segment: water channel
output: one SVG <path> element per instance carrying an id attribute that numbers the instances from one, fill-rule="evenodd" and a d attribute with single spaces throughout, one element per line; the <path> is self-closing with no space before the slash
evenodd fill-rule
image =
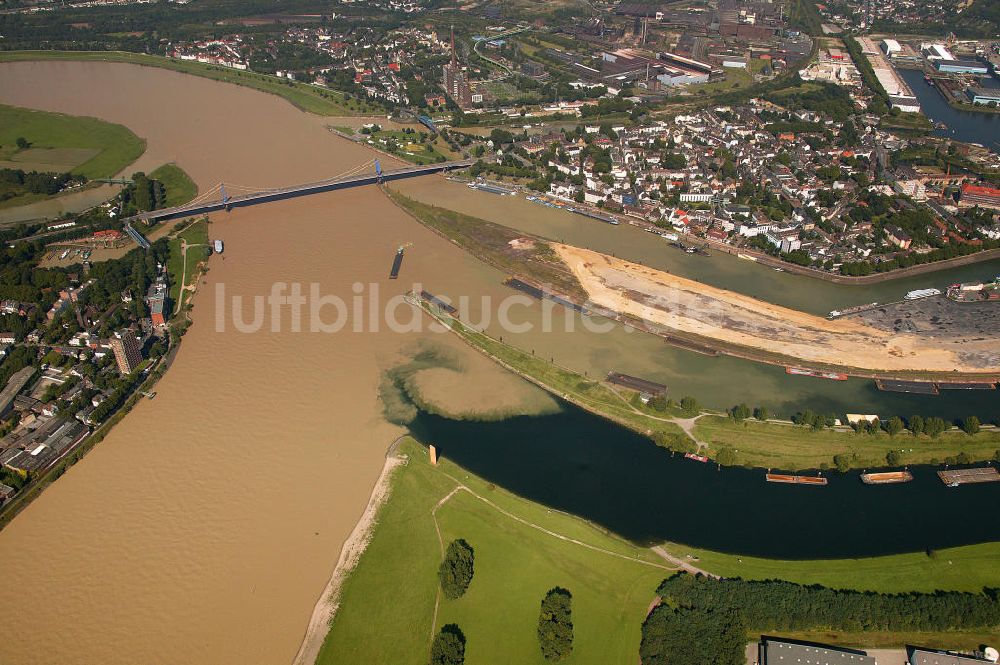
<path id="1" fill-rule="evenodd" d="M 870 486 L 861 483 L 858 472 L 830 474 L 827 486 L 803 486 L 764 482 L 765 471 L 718 467 L 672 456 L 646 438 L 567 404 L 559 414 L 516 418 L 490 423 L 451 420 L 422 412 L 410 426 L 420 440 L 434 443 L 443 455 L 489 481 L 552 508 L 573 513 L 641 544 L 670 541 L 718 551 L 782 559 L 849 558 L 919 551 L 1000 539 L 1000 523 L 994 517 L 1000 494 L 1000 483 L 947 488 L 930 467 L 912 467 L 914 481 L 905 484 Z"/>

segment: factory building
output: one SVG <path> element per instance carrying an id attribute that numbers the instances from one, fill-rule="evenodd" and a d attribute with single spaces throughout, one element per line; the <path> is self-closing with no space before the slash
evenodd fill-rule
<path id="1" fill-rule="evenodd" d="M 983 105 L 994 104 L 1000 105 L 1000 89 L 990 89 L 975 87 L 970 87 L 967 92 L 970 100 L 973 104 L 979 104 Z"/>
<path id="2" fill-rule="evenodd" d="M 758 646 L 758 662 L 762 665 L 787 665 L 799 663 L 804 664 L 808 663 L 826 665 L 877 665 L 876 659 L 862 650 L 844 648 L 819 644 L 763 636 Z"/>
<path id="3" fill-rule="evenodd" d="M 880 46 L 885 55 L 891 58 L 892 57 L 902 52 L 902 47 L 898 41 L 893 39 L 886 39 L 882 41 Z"/>
<path id="4" fill-rule="evenodd" d="M 939 72 L 944 73 L 973 74 L 988 74 L 989 70 L 987 64 L 978 61 L 970 60 L 936 60 L 935 67 Z"/>

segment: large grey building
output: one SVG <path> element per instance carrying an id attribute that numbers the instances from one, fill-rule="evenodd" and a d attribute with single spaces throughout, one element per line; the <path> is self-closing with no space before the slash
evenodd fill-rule
<path id="1" fill-rule="evenodd" d="M 859 650 L 769 637 L 764 636 L 761 640 L 759 647 L 759 665 L 877 665 L 876 659 Z"/>
<path id="2" fill-rule="evenodd" d="M 994 662 L 971 656 L 960 654 L 921 648 L 917 647 L 908 647 L 910 665 L 981 665 Z"/>

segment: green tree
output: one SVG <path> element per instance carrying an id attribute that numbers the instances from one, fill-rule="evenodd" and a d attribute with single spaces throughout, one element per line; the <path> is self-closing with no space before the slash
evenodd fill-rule
<path id="1" fill-rule="evenodd" d="M 889 451 L 886 455 L 886 461 L 889 466 L 901 466 L 902 458 L 900 452 L 894 449 Z"/>
<path id="2" fill-rule="evenodd" d="M 770 416 L 769 412 L 767 408 L 762 406 L 759 406 L 754 409 L 754 418 L 760 421 L 764 421 L 768 420 Z"/>
<path id="3" fill-rule="evenodd" d="M 680 406 L 685 413 L 694 414 L 701 410 L 698 402 L 694 397 L 686 396 L 681 399 Z"/>
<path id="4" fill-rule="evenodd" d="M 667 410 L 667 397 L 663 394 L 659 394 L 654 396 L 649 400 L 648 405 L 651 408 L 657 411 L 663 412 Z"/>
<path id="5" fill-rule="evenodd" d="M 925 421 L 920 415 L 913 415 L 908 421 L 908 428 L 913 435 L 917 436 L 925 432 Z"/>
<path id="6" fill-rule="evenodd" d="M 550 590 L 542 600 L 538 624 L 538 636 L 541 652 L 546 659 L 552 661 L 562 660 L 571 654 L 573 646 L 573 628 L 571 612 L 572 595 L 568 590 L 557 587 Z"/>
<path id="7" fill-rule="evenodd" d="M 733 466 L 737 463 L 735 450 L 729 446 L 725 446 L 718 451 L 715 458 L 717 463 L 723 466 Z"/>
<path id="8" fill-rule="evenodd" d="M 936 438 L 947 429 L 947 425 L 944 420 L 938 417 L 930 417 L 925 420 L 924 427 L 924 431 L 933 438 Z"/>
<path id="9" fill-rule="evenodd" d="M 431 648 L 430 665 L 463 665 L 465 656 L 465 636 L 456 624 L 446 624 L 435 637 Z"/>
<path id="10" fill-rule="evenodd" d="M 962 421 L 962 428 L 969 436 L 977 434 L 980 430 L 981 424 L 979 418 L 973 415 L 974 416 L 969 416 Z"/>
<path id="11" fill-rule="evenodd" d="M 28 148 L 31 144 L 23 137 L 18 137 L 16 140 L 16 145 L 19 150 L 24 150 Z"/>
<path id="12" fill-rule="evenodd" d="M 904 429 L 903 421 L 898 416 L 894 416 L 885 422 L 884 428 L 890 436 L 894 436 L 899 433 Z"/>
<path id="13" fill-rule="evenodd" d="M 731 408 L 729 412 L 733 420 L 740 423 L 750 417 L 752 413 L 749 407 L 744 402 Z"/>
<path id="14" fill-rule="evenodd" d="M 851 460 L 848 455 L 838 454 L 833 457 L 834 464 L 838 471 L 845 474 L 851 467 Z"/>
<path id="15" fill-rule="evenodd" d="M 445 557 L 439 568 L 438 575 L 443 593 L 448 599 L 457 599 L 463 595 L 471 582 L 474 574 L 474 550 L 464 539 L 456 539 L 450 543 L 446 551 Z"/>
<path id="16" fill-rule="evenodd" d="M 668 604 L 661 604 L 653 610 L 642 626 L 642 638 L 640 646 L 640 661 L 645 665 L 743 665 L 745 658 L 744 650 L 747 639 L 747 626 L 740 612 L 694 609 L 684 606 L 678 610 Z"/>

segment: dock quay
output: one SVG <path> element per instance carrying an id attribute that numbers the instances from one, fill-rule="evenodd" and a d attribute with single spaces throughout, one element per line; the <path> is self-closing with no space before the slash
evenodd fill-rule
<path id="1" fill-rule="evenodd" d="M 938 475 L 945 484 L 950 487 L 955 487 L 966 484 L 975 484 L 996 482 L 1000 482 L 1000 472 L 993 466 L 975 468 L 938 471 Z"/>
<path id="2" fill-rule="evenodd" d="M 883 379 L 875 379 L 876 387 L 881 391 L 905 393 L 933 395 L 939 395 L 938 385 L 932 382 Z"/>
<path id="3" fill-rule="evenodd" d="M 640 392 L 656 396 L 657 395 L 666 394 L 668 386 L 629 375 L 616 372 L 609 372 L 607 376 L 607 381 L 612 384 Z"/>
<path id="4" fill-rule="evenodd" d="M 908 471 L 892 471 L 888 472 L 881 472 L 865 473 L 861 474 L 861 479 L 863 483 L 871 485 L 884 484 L 904 483 L 912 481 L 914 476 Z"/>
<path id="5" fill-rule="evenodd" d="M 820 476 L 808 476 L 784 474 L 769 473 L 765 477 L 767 482 L 792 484 L 815 485 L 820 486 L 828 484 L 828 479 Z"/>
<path id="6" fill-rule="evenodd" d="M 422 290 L 419 295 L 425 301 L 441 309 L 450 315 L 455 315 L 457 312 L 456 308 L 425 290 Z"/>

